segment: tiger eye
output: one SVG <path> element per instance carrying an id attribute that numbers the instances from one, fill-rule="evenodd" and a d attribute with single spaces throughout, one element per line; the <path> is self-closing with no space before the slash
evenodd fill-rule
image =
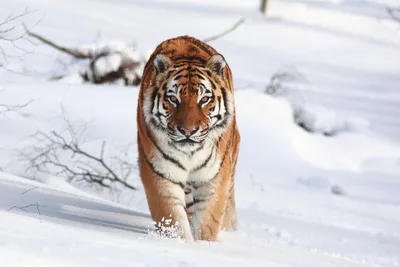
<path id="1" fill-rule="evenodd" d="M 203 98 L 202 96 L 201 102 L 204 103 L 208 101 L 209 99 L 209 97 L 204 96 Z"/>

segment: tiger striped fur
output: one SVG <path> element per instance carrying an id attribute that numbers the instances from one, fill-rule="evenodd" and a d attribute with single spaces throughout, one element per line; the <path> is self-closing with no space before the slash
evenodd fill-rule
<path id="1" fill-rule="evenodd" d="M 145 191 L 151 215 L 160 232 L 165 228 L 167 221 L 178 227 L 179 235 L 188 241 L 197 240 L 217 240 L 220 229 L 234 230 L 237 224 L 234 189 L 234 178 L 240 140 L 235 114 L 234 91 L 231 72 L 224 58 L 211 47 L 200 40 L 187 36 L 181 36 L 164 41 L 155 49 L 145 67 L 137 107 L 138 146 L 140 175 Z"/>

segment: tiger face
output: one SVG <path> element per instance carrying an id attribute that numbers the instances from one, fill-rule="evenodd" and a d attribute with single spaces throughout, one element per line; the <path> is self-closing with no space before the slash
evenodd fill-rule
<path id="1" fill-rule="evenodd" d="M 162 54 L 158 54 L 154 59 L 155 75 L 155 82 L 150 87 L 147 97 L 147 109 L 144 113 L 147 122 L 162 141 L 166 141 L 174 146 L 178 149 L 184 152 L 193 151 L 200 148 L 208 140 L 212 141 L 222 135 L 225 129 L 232 120 L 233 110 L 233 98 L 230 92 L 225 89 L 228 85 L 224 83 L 223 74 L 226 63 L 224 59 L 221 55 L 217 54 L 211 57 L 206 64 L 199 64 L 180 62 L 175 64 L 166 56 Z"/>

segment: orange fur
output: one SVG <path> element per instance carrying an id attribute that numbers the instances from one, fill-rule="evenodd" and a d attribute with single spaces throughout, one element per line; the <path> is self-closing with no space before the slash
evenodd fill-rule
<path id="1" fill-rule="evenodd" d="M 165 219 L 171 219 L 172 226 L 177 223 L 180 236 L 188 240 L 217 240 L 219 229 L 234 230 L 237 225 L 234 191 L 234 177 L 239 148 L 240 138 L 235 117 L 234 100 L 234 91 L 230 67 L 219 57 L 212 57 L 218 54 L 212 47 L 194 38 L 187 36 L 181 36 L 162 42 L 154 51 L 144 69 L 137 108 L 138 145 L 140 176 L 145 189 L 150 212 L 160 231 L 166 226 Z M 183 149 L 192 149 L 190 144 L 175 147 L 174 142 L 164 137 L 167 133 L 177 137 L 179 133 L 178 128 L 194 131 L 198 128 L 198 138 L 207 135 L 202 143 L 193 143 L 193 151 Z M 166 90 L 170 87 L 173 81 L 177 84 L 172 88 L 178 92 L 169 100 Z M 220 124 L 219 128 L 210 126 L 215 119 Z M 150 116 L 159 116 L 160 121 L 156 121 Z M 208 92 L 212 90 L 212 97 L 207 97 Z M 204 83 L 214 89 L 205 88 Z M 210 118 L 215 112 L 216 118 Z M 205 99 L 208 104 L 202 104 Z M 192 195 L 194 200 L 188 200 Z"/>

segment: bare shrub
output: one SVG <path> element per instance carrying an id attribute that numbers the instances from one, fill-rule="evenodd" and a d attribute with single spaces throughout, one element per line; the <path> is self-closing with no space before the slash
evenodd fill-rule
<path id="1" fill-rule="evenodd" d="M 84 69 L 79 73 L 83 81 L 96 84 L 113 83 L 122 80 L 126 86 L 136 86 L 140 84 L 142 72 L 145 63 L 144 59 L 140 57 L 136 50 L 136 45 L 112 41 L 95 44 L 90 44 L 73 48 L 66 47 L 58 44 L 38 34 L 33 32 L 25 27 L 26 33 L 30 36 L 55 49 L 72 57 L 76 60 L 88 60 L 88 63 Z M 49 78 L 52 80 L 59 80 L 67 76 L 64 74 Z"/>
<path id="2" fill-rule="evenodd" d="M 286 94 L 288 93 L 287 84 L 293 82 L 295 82 L 306 81 L 306 80 L 305 76 L 298 71 L 295 67 L 291 66 L 286 66 L 277 70 L 271 77 L 268 85 L 266 86 L 265 93 L 273 96 Z"/>
<path id="3" fill-rule="evenodd" d="M 107 151 L 105 141 L 103 141 L 99 149 L 99 153 L 92 153 L 85 149 L 85 141 L 86 123 L 76 128 L 64 115 L 64 119 L 67 126 L 65 131 L 61 133 L 54 131 L 47 133 L 39 131 L 32 136 L 34 143 L 19 152 L 20 157 L 27 166 L 25 172 L 29 176 L 38 174 L 43 174 L 66 177 L 69 182 L 80 183 L 84 183 L 91 186 L 95 185 L 101 188 L 106 188 L 115 190 L 119 185 L 134 190 L 138 190 L 128 180 L 136 166 L 128 161 L 129 151 L 129 147 L 123 151 L 119 151 L 115 156 L 111 156 Z"/>

